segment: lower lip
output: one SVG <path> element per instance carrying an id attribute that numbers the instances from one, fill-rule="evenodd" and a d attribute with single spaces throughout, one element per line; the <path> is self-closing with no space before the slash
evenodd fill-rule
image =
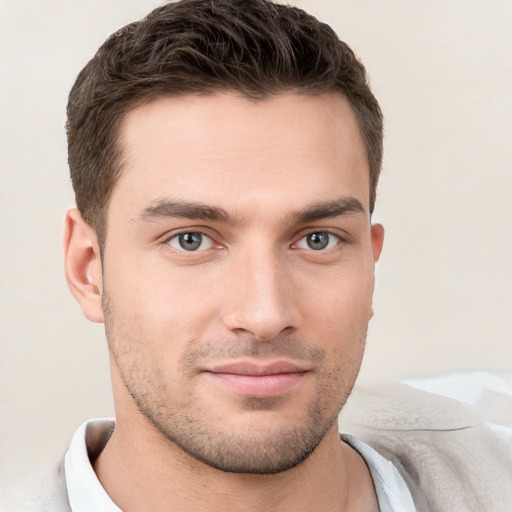
<path id="1" fill-rule="evenodd" d="M 305 372 L 294 372 L 292 373 L 287 373 L 267 375 L 244 375 L 228 373 L 209 373 L 210 377 L 221 384 L 243 396 L 264 397 L 278 396 L 285 393 L 298 384 L 305 377 Z"/>

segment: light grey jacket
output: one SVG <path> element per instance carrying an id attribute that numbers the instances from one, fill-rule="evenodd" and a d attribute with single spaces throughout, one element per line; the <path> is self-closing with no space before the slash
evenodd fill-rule
<path id="1" fill-rule="evenodd" d="M 399 383 L 358 386 L 342 411 L 340 424 L 341 429 L 361 439 L 393 463 L 402 475 L 410 490 L 418 512 L 512 512 L 512 398 L 508 395 L 492 392 L 482 397 L 482 411 L 478 411 L 455 400 L 415 389 Z"/>

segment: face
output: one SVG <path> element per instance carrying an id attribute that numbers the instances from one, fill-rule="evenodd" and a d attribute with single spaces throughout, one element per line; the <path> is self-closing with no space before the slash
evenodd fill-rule
<path id="1" fill-rule="evenodd" d="M 368 162 L 354 115 L 346 99 L 336 94 L 313 96 L 290 94 L 254 102 L 229 93 L 200 97 L 160 98 L 127 114 L 120 131 L 124 159 L 123 172 L 109 203 L 103 273 L 103 313 L 114 370 L 116 401 L 133 400 L 133 411 L 147 419 L 165 439 L 199 461 L 228 472 L 269 473 L 287 470 L 304 460 L 335 425 L 338 414 L 352 388 L 360 366 L 371 309 L 374 263 L 380 251 L 383 236 L 380 227 L 371 227 L 368 210 L 369 192 Z"/>

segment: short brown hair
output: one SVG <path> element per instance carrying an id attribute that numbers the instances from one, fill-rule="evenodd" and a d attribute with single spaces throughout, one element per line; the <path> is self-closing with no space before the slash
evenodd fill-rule
<path id="1" fill-rule="evenodd" d="M 118 127 L 124 115 L 136 106 L 163 95 L 207 94 L 222 91 L 235 91 L 254 99 L 262 99 L 270 95 L 291 92 L 314 94 L 338 91 L 347 97 L 356 115 L 368 155 L 370 174 L 370 212 L 373 211 L 382 158 L 383 123 L 381 110 L 369 87 L 365 69 L 348 45 L 340 40 L 330 27 L 298 8 L 273 3 L 267 0 L 183 0 L 154 9 L 146 18 L 128 25 L 111 35 L 80 73 L 70 93 L 67 113 L 68 159 L 77 205 L 83 217 L 96 231 L 101 244 L 106 236 L 106 208 L 122 167 L 120 149 L 117 137 Z"/>

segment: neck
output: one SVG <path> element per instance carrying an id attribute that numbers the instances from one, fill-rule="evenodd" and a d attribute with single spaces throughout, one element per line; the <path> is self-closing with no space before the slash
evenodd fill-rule
<path id="1" fill-rule="evenodd" d="M 94 464 L 94 468 L 102 484 L 115 503 L 125 512 L 148 510 L 156 512 L 200 510 L 207 512 L 218 512 L 230 509 L 257 512 L 278 510 L 299 512 L 304 511 L 353 511 L 378 510 L 372 481 L 367 468 L 360 456 L 340 440 L 336 424 L 332 427 L 309 458 L 292 469 L 272 475 L 256 475 L 227 473 L 210 467 L 189 456 L 168 440 L 141 418 L 145 424 L 143 429 L 136 428 L 133 421 L 125 422 L 119 415 L 116 428 L 107 445 Z"/>

